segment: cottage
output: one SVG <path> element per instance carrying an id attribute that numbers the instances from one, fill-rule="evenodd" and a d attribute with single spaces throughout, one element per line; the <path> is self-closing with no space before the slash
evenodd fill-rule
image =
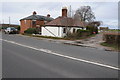
<path id="1" fill-rule="evenodd" d="M 42 30 L 40 31 L 42 31 L 42 35 L 47 36 L 59 37 L 63 37 L 66 36 L 66 35 L 68 32 L 73 33 L 78 29 L 85 29 L 85 22 L 81 22 L 77 20 L 72 19 L 74 18 L 67 17 L 67 8 L 65 7 L 63 8 L 62 9 L 62 16 L 58 17 L 55 19 L 51 21 L 46 24 L 44 25 L 46 26 L 42 26 Z"/>
<path id="2" fill-rule="evenodd" d="M 41 26 L 46 25 L 44 24 L 53 20 L 53 18 L 51 18 L 49 14 L 46 16 L 37 15 L 37 14 L 34 10 L 33 14 L 20 20 L 20 22 L 21 28 L 20 33 L 25 33 L 23 32 L 29 28 L 38 28 L 41 33 Z"/>

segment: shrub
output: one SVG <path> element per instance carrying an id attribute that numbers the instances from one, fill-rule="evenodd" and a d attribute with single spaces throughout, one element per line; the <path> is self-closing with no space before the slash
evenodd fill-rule
<path id="1" fill-rule="evenodd" d="M 77 36 L 81 37 L 82 36 L 86 36 L 90 35 L 90 31 L 89 30 L 85 30 L 79 29 L 77 31 Z"/>
<path id="2" fill-rule="evenodd" d="M 20 26 L 16 26 L 18 27 L 16 29 L 20 31 Z"/>
<path id="3" fill-rule="evenodd" d="M 97 35 L 98 31 L 98 27 L 88 26 L 87 25 L 86 30 L 89 30 L 92 35 L 93 33 L 94 31 Z"/>
<path id="4" fill-rule="evenodd" d="M 2 29 L 5 29 L 9 27 L 7 27 L 2 27 Z"/>
<path id="5" fill-rule="evenodd" d="M 37 34 L 38 32 L 39 31 L 35 28 L 28 28 L 28 29 L 24 31 L 24 33 L 31 34 Z"/>
<path id="6" fill-rule="evenodd" d="M 68 35 L 64 38 L 73 39 L 77 39 L 84 38 L 90 35 L 90 31 L 89 30 L 85 30 L 79 29 L 74 33 L 72 33 L 66 34 Z"/>
<path id="7" fill-rule="evenodd" d="M 91 32 L 88 30 L 79 29 L 78 28 L 77 33 L 82 32 Z"/>
<path id="8" fill-rule="evenodd" d="M 120 34 L 116 34 L 112 33 L 114 34 L 110 33 L 106 33 L 103 35 L 103 39 L 104 39 L 106 43 L 113 44 L 118 44 L 116 45 L 120 46 Z"/>

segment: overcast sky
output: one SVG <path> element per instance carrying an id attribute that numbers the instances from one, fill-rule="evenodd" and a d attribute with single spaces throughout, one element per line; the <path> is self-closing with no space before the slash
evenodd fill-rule
<path id="1" fill-rule="evenodd" d="M 104 24 L 100 26 L 104 26 L 108 27 L 107 26 L 111 28 L 118 28 L 118 2 L 3 2 L 1 3 L 0 4 L 1 8 L 0 9 L 0 14 L 2 14 L 2 20 L 0 21 L 1 23 L 5 22 L 3 23 L 7 23 L 9 22 L 9 18 L 10 16 L 11 23 L 14 24 L 20 24 L 20 19 L 26 17 L 33 14 L 31 13 L 34 11 L 36 11 L 38 15 L 41 15 L 45 16 L 50 13 L 51 17 L 55 18 L 59 16 L 61 16 L 61 11 L 62 7 L 64 7 L 65 6 L 69 8 L 70 4 L 73 12 L 75 11 L 82 6 L 91 6 L 92 10 L 94 13 L 96 17 L 96 21 L 102 21 L 103 23 Z"/>

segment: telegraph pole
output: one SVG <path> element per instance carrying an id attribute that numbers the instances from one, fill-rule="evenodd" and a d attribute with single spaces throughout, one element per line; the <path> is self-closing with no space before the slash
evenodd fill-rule
<path id="1" fill-rule="evenodd" d="M 4 18 L 2 21 L 4 25 Z"/>
<path id="2" fill-rule="evenodd" d="M 72 17 L 71 14 L 71 4 L 70 7 L 70 17 Z"/>
<path id="3" fill-rule="evenodd" d="M 10 16 L 9 18 L 9 28 L 10 26 Z"/>

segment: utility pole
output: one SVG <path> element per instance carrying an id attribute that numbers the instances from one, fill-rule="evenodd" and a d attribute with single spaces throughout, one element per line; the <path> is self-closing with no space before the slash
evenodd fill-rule
<path id="1" fill-rule="evenodd" d="M 10 16 L 9 18 L 9 28 L 10 26 Z"/>
<path id="2" fill-rule="evenodd" d="M 4 18 L 2 21 L 4 25 Z"/>
<path id="3" fill-rule="evenodd" d="M 71 14 L 71 4 L 70 7 L 70 17 L 72 17 Z"/>

